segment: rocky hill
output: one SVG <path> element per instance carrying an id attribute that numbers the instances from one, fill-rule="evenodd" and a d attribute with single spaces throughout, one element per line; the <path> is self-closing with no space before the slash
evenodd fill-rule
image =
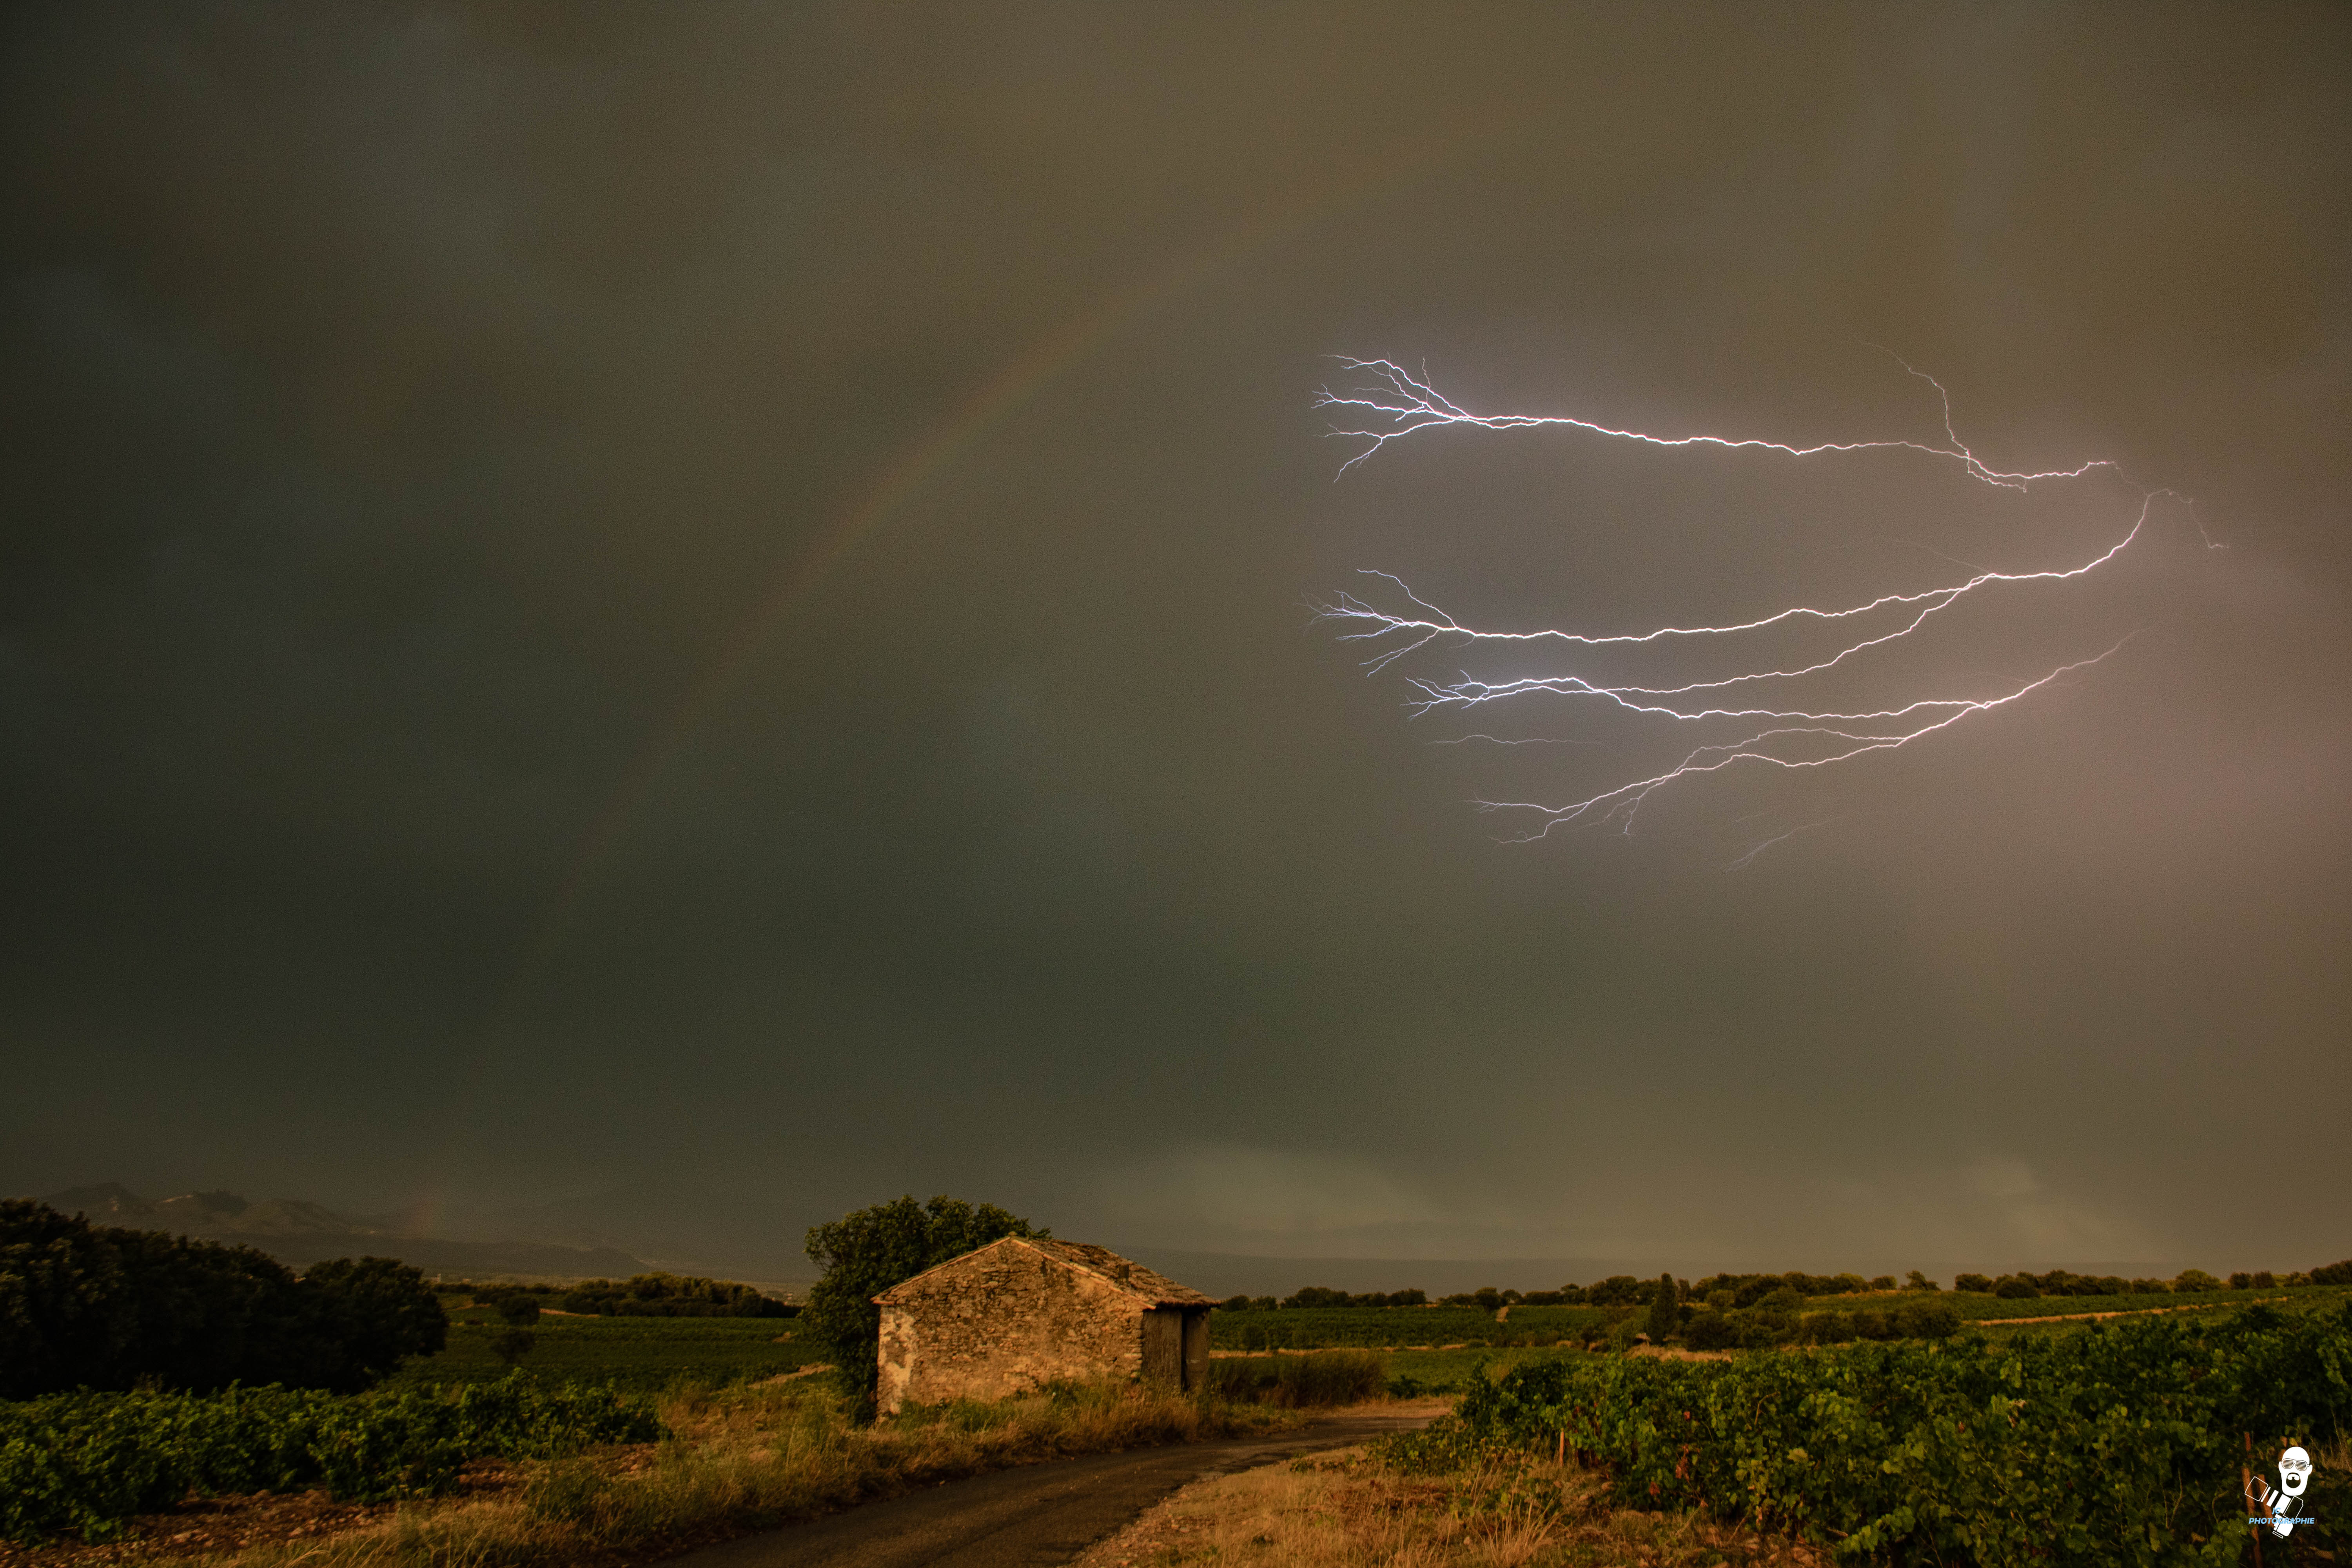
<path id="1" fill-rule="evenodd" d="M 282 1198 L 255 1204 L 234 1193 L 211 1190 L 149 1201 L 118 1183 L 103 1183 L 52 1194 L 39 1200 L 65 1213 L 80 1213 L 96 1224 L 132 1228 L 165 1230 L 209 1240 L 250 1246 L 298 1268 L 328 1258 L 363 1256 L 395 1258 L 432 1274 L 478 1279 L 515 1276 L 549 1279 L 625 1278 L 648 1270 L 645 1261 L 612 1247 L 583 1247 L 526 1241 L 460 1240 L 412 1235 L 353 1222 L 315 1203 Z"/>

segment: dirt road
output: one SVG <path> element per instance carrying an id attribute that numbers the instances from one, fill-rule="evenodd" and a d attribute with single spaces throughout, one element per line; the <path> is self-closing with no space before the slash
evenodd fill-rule
<path id="1" fill-rule="evenodd" d="M 1426 1425 L 1428 1415 L 1329 1418 L 1286 1434 L 1083 1457 L 1004 1470 L 863 1506 L 825 1519 L 748 1536 L 669 1560 L 678 1568 L 1022 1568 L 1066 1563 L 1186 1483 L 1207 1475 L 1238 1471 L 1315 1451 L 1357 1444 L 1383 1433 Z"/>

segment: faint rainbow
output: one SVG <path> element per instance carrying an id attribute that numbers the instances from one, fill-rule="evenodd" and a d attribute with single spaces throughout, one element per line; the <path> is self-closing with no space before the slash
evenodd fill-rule
<path id="1" fill-rule="evenodd" d="M 973 391 L 966 400 L 908 448 L 806 552 L 780 574 L 628 766 L 592 824 L 499 1004 L 489 1016 L 445 1146 L 460 1139 L 496 1045 L 505 1036 L 534 979 L 567 937 L 596 870 L 668 764 L 787 617 L 861 542 L 1038 394 L 1089 360 L 1129 322 L 1286 235 L 1307 229 L 1370 199 L 1392 193 L 1431 174 L 1499 126 L 1492 122 L 1466 128 L 1329 186 L 1318 198 L 1295 207 L 1271 207 L 1259 217 L 1193 249 L 1043 335 Z M 436 1181 L 413 1211 L 412 1230 L 429 1235 L 448 1198 L 446 1185 Z"/>

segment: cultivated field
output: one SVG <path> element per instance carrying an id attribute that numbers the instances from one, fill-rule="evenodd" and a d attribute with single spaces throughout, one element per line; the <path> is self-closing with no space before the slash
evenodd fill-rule
<path id="1" fill-rule="evenodd" d="M 543 1312 L 529 1330 L 532 1343 L 513 1366 L 534 1382 L 601 1381 L 635 1393 L 655 1394 L 680 1385 L 719 1386 L 795 1372 L 822 1360 L 823 1353 L 797 1336 L 793 1319 L 604 1317 Z M 451 1318 L 446 1349 L 407 1364 L 394 1381 L 412 1386 L 499 1379 L 510 1370 L 494 1346 L 505 1327 L 490 1310 L 468 1307 L 471 1296 L 454 1292 L 442 1298 Z"/>
<path id="2" fill-rule="evenodd" d="M 603 1568 L 994 1468 L 1060 1455 L 1258 1429 L 1300 1419 L 1300 1406 L 1370 1397 L 1461 1403 L 1461 1416 L 1424 1437 L 1192 1488 L 1088 1563 L 1710 1564 L 1723 1562 L 2202 1564 L 2234 1561 L 2238 1449 L 2302 1440 L 2321 1458 L 2320 1501 L 2350 1512 L 2342 1435 L 2352 1415 L 2352 1289 L 2303 1285 L 2254 1289 L 2042 1297 L 1885 1290 L 1675 1303 L 1664 1316 L 1642 1304 L 1255 1308 L 1213 1314 L 1214 1373 L 1207 1398 L 1095 1386 L 921 1411 L 881 1426 L 860 1425 L 795 1318 L 592 1316 L 544 1310 L 518 1336 L 495 1299 L 447 1292 L 448 1342 L 366 1394 L 61 1394 L 0 1406 L 0 1482 L 16 1542 L 0 1546 L 0 1568 L 171 1563 L 177 1568 Z M 1780 1335 L 1765 1348 L 1708 1352 L 1633 1344 L 1637 1332 L 1670 1321 Z M 1903 1309 L 1927 1300 L 1949 1310 L 1937 1336 L 1902 1338 Z M 2301 1536 L 2305 1553 L 2334 1549 L 2326 1521 Z"/>

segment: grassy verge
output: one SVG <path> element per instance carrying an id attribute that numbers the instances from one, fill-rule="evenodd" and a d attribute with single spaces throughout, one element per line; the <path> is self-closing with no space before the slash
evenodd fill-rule
<path id="1" fill-rule="evenodd" d="M 362 1528 L 329 1537 L 258 1542 L 232 1553 L 193 1554 L 173 1548 L 171 1515 L 144 1519 L 141 1537 L 106 1548 L 105 1562 L 123 1565 L 168 1561 L 181 1568 L 576 1568 L 632 1563 L 961 1477 L 1068 1455 L 1216 1437 L 1285 1426 L 1298 1418 L 1282 1412 L 1120 1386 L 1071 1386 L 999 1403 L 967 1402 L 912 1411 L 887 1426 L 857 1426 L 838 1396 L 807 1380 L 673 1393 L 660 1402 L 660 1415 L 674 1436 L 666 1442 L 516 1467 L 498 1491 L 445 1503 L 404 1505 Z M 6 1553 L 10 1568 L 39 1568 L 93 1560 L 69 1540 L 40 1551 Z"/>
<path id="2" fill-rule="evenodd" d="M 1164 1568 L 1349 1568 L 1376 1563 L 1427 1568 L 1591 1568 L 1637 1563 L 1656 1568 L 1717 1568 L 1727 1562 L 1789 1568 L 1827 1563 L 1829 1554 L 1811 1545 L 1715 1523 L 1700 1516 L 1608 1508 L 1601 1477 L 1538 1459 L 1488 1459 L 1444 1474 L 1412 1473 L 1355 1450 L 1196 1481 L 1080 1558 L 1076 1568 L 1114 1568 L 1144 1563 Z"/>

